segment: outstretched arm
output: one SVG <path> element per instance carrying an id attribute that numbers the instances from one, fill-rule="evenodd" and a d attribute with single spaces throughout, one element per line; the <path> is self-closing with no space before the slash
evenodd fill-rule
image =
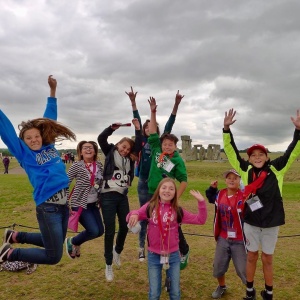
<path id="1" fill-rule="evenodd" d="M 170 133 L 172 130 L 173 125 L 174 125 L 177 112 L 179 105 L 180 104 L 182 99 L 185 96 L 180 94 L 179 93 L 179 89 L 175 97 L 175 101 L 172 112 L 166 124 L 164 129 L 164 133 Z"/>
<path id="2" fill-rule="evenodd" d="M 47 104 L 43 117 L 55 120 L 57 120 L 57 105 L 56 92 L 57 82 L 55 78 L 52 78 L 52 75 L 49 75 L 48 78 L 48 84 L 50 88 L 50 97 L 48 97 L 47 102 Z"/>
<path id="3" fill-rule="evenodd" d="M 137 93 L 136 91 L 135 94 L 131 85 L 131 90 L 130 92 L 126 92 L 125 90 L 125 92 L 128 96 L 131 102 L 132 108 L 133 111 L 137 110 L 136 101 L 136 97 Z"/>
<path id="4" fill-rule="evenodd" d="M 157 128 L 156 113 L 157 107 L 155 98 L 151 97 L 150 97 L 148 101 L 148 102 L 150 106 L 151 116 L 149 126 L 149 134 L 153 134 L 157 132 Z"/>
<path id="5" fill-rule="evenodd" d="M 125 90 L 125 92 L 128 96 L 131 102 L 132 109 L 133 113 L 133 118 L 137 118 L 140 124 L 140 127 L 142 127 L 142 122 L 137 108 L 136 101 L 136 96 L 138 92 L 134 92 L 132 87 L 131 86 L 131 90 L 130 92 L 126 92 Z"/>
<path id="6" fill-rule="evenodd" d="M 225 112 L 224 123 L 224 130 L 228 131 L 230 129 L 230 125 L 234 124 L 236 121 L 235 119 L 234 121 L 235 114 L 236 116 L 236 111 L 233 110 L 235 109 L 230 109 L 227 113 L 227 111 Z"/>
<path id="7" fill-rule="evenodd" d="M 172 114 L 175 115 L 177 114 L 177 112 L 179 105 L 181 102 L 181 101 L 184 96 L 184 95 L 179 94 L 179 90 L 178 90 L 176 95 L 175 98 L 175 102 L 173 107 Z"/>

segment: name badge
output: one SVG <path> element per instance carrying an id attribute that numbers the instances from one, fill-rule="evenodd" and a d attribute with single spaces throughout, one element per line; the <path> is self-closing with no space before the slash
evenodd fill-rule
<path id="1" fill-rule="evenodd" d="M 168 264 L 169 260 L 169 257 L 166 255 L 161 255 L 160 258 L 160 264 Z"/>
<path id="2" fill-rule="evenodd" d="M 260 200 L 258 196 L 255 196 L 251 198 L 246 201 L 251 211 L 253 212 L 257 210 L 262 208 L 263 206 L 263 205 Z"/>
<path id="3" fill-rule="evenodd" d="M 236 238 L 237 234 L 236 233 L 236 229 L 232 228 L 227 228 L 227 238 L 231 238 L 232 239 Z"/>
<path id="4" fill-rule="evenodd" d="M 173 168 L 175 165 L 169 160 L 164 164 L 163 169 L 166 170 L 168 172 L 170 172 Z"/>

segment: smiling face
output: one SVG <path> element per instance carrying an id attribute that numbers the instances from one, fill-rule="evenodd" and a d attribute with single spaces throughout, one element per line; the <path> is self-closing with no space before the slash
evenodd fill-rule
<path id="1" fill-rule="evenodd" d="M 262 168 L 267 160 L 268 160 L 268 158 L 264 151 L 263 151 L 259 149 L 254 149 L 250 155 L 249 157 L 249 161 L 254 167 L 258 168 Z"/>
<path id="2" fill-rule="evenodd" d="M 173 200 L 176 192 L 176 187 L 173 182 L 169 181 L 163 182 L 159 190 L 159 196 L 161 201 L 164 202 L 169 202 Z"/>
<path id="3" fill-rule="evenodd" d="M 235 192 L 239 189 L 240 183 L 240 177 L 233 173 L 229 173 L 226 178 L 225 181 L 227 188 L 232 191 Z"/>
<path id="4" fill-rule="evenodd" d="M 119 153 L 122 157 L 126 157 L 130 154 L 131 150 L 131 146 L 130 146 L 129 142 L 125 141 L 122 142 L 117 144 L 117 149 Z"/>
<path id="5" fill-rule="evenodd" d="M 30 149 L 35 151 L 41 149 L 42 145 L 42 139 L 40 131 L 36 128 L 32 128 L 25 131 L 23 137 L 24 137 L 23 139 L 25 143 Z"/>
<path id="6" fill-rule="evenodd" d="M 80 153 L 82 157 L 85 162 L 92 162 L 94 160 L 95 152 L 94 146 L 90 143 L 84 143 L 81 148 L 81 153 Z"/>
<path id="7" fill-rule="evenodd" d="M 176 149 L 176 145 L 174 141 L 168 139 L 164 139 L 161 145 L 162 149 L 163 152 L 169 155 L 174 153 Z"/>

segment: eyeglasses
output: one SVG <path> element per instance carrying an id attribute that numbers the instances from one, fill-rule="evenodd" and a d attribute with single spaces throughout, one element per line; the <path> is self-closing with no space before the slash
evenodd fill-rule
<path id="1" fill-rule="evenodd" d="M 92 150 L 95 148 L 92 146 L 84 146 L 83 145 L 82 150 Z"/>

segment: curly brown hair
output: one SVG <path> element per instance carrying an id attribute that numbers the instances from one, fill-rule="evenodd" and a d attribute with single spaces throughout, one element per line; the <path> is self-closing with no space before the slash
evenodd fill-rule
<path id="1" fill-rule="evenodd" d="M 43 145 L 48 145 L 66 139 L 76 141 L 76 135 L 70 129 L 56 121 L 51 119 L 45 118 L 39 118 L 31 120 L 25 121 L 18 125 L 20 131 L 19 136 L 24 141 L 24 135 L 27 130 L 35 128 L 39 130 L 42 138 Z"/>
<path id="2" fill-rule="evenodd" d="M 92 145 L 94 149 L 95 153 L 94 157 L 93 155 L 93 160 L 95 161 L 97 160 L 98 152 L 98 144 L 96 142 L 92 141 L 80 141 L 77 146 L 77 154 L 78 160 L 83 160 L 83 157 L 81 153 L 83 145 L 87 143 Z"/>

